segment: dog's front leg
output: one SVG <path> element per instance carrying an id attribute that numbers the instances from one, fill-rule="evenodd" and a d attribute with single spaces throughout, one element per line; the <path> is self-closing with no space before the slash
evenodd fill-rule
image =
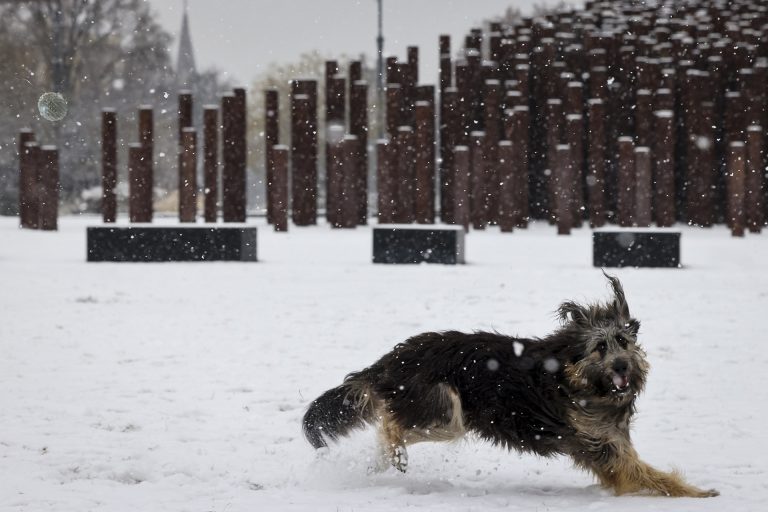
<path id="1" fill-rule="evenodd" d="M 703 490 L 689 484 L 676 472 L 667 472 L 661 471 L 640 460 L 635 450 L 630 446 L 625 446 L 618 449 L 603 451 L 602 456 L 591 462 L 589 466 L 595 473 L 603 485 L 611 489 L 618 495 L 635 492 L 649 491 L 655 494 L 673 497 L 709 497 L 718 496 L 719 492 L 713 489 Z"/>

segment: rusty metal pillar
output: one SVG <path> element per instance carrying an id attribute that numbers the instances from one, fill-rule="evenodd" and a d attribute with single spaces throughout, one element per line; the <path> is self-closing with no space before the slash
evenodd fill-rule
<path id="1" fill-rule="evenodd" d="M 344 141 L 345 131 L 343 125 L 333 125 L 328 128 L 326 141 L 327 143 L 327 164 L 328 166 L 326 176 L 326 218 L 329 224 L 333 227 L 341 227 L 342 218 L 342 211 L 345 156 L 344 155 Z"/>
<path id="2" fill-rule="evenodd" d="M 415 221 L 414 208 L 415 191 L 414 180 L 414 166 L 415 146 L 413 129 L 409 126 L 402 126 L 398 128 L 398 134 L 396 138 L 397 158 L 397 165 L 395 169 L 397 193 L 394 198 L 395 204 L 395 222 L 402 223 L 411 223 Z"/>
<path id="3" fill-rule="evenodd" d="M 47 145 L 40 148 L 40 172 L 39 199 L 39 228 L 43 230 L 57 230 L 57 226 L 60 184 L 59 179 L 59 164 L 58 151 L 56 147 Z"/>
<path id="4" fill-rule="evenodd" d="M 448 87 L 441 94 L 442 110 L 440 144 L 441 149 L 440 172 L 440 218 L 443 223 L 454 223 L 454 190 L 455 170 L 453 150 L 458 143 L 458 132 L 462 129 L 458 103 L 458 92 L 456 88 Z"/>
<path id="5" fill-rule="evenodd" d="M 317 220 L 317 83 L 313 80 L 292 81 L 291 108 L 292 189 L 292 211 L 294 224 L 301 226 L 316 224 Z"/>
<path id="6" fill-rule="evenodd" d="M 736 237 L 740 237 L 744 236 L 745 217 L 744 207 L 745 185 L 745 163 L 746 157 L 745 144 L 740 141 L 734 141 L 729 144 L 727 175 L 726 183 L 727 191 L 727 217 L 728 223 L 731 229 L 732 236 Z"/>
<path id="7" fill-rule="evenodd" d="M 498 178 L 500 183 L 499 200 L 499 207 L 498 222 L 501 232 L 512 232 L 515 225 L 515 200 L 514 196 L 516 191 L 514 170 L 516 166 L 515 157 L 515 151 L 516 141 L 514 140 L 500 140 L 498 147 Z M 509 111 L 509 115 L 515 116 L 513 111 Z"/>
<path id="8" fill-rule="evenodd" d="M 626 136 L 618 137 L 618 144 L 619 156 L 617 182 L 617 221 L 620 226 L 628 227 L 633 225 L 634 221 L 634 209 L 635 188 L 634 184 L 635 172 L 634 144 L 632 137 Z"/>
<path id="9" fill-rule="evenodd" d="M 434 103 L 429 101 L 417 101 L 415 105 L 415 215 L 416 223 L 427 224 L 434 224 L 435 210 L 435 152 Z"/>
<path id="10" fill-rule="evenodd" d="M 197 179 L 196 175 L 197 165 L 197 130 L 193 127 L 186 127 L 182 129 L 179 161 L 180 165 L 179 170 L 179 221 L 183 223 L 186 222 L 196 222 L 197 204 Z"/>
<path id="11" fill-rule="evenodd" d="M 588 101 L 588 118 L 587 139 L 588 143 L 587 156 L 587 173 L 586 180 L 589 218 L 591 227 L 599 227 L 604 225 L 606 221 L 606 154 L 605 105 L 603 99 L 593 98 Z"/>
<path id="12" fill-rule="evenodd" d="M 356 136 L 347 134 L 344 138 L 341 145 L 343 154 L 342 171 L 342 179 L 340 209 L 339 221 L 338 226 L 344 228 L 353 228 L 358 225 L 359 207 L 357 189 L 359 178 L 359 172 L 358 168 L 360 161 L 358 153 L 359 149 L 359 143 Z"/>
<path id="13" fill-rule="evenodd" d="M 289 148 L 285 145 L 275 144 L 272 148 L 272 155 L 273 169 L 272 180 L 273 178 L 271 199 L 273 206 L 272 214 L 274 230 L 281 232 L 288 231 L 288 168 Z"/>
<path id="14" fill-rule="evenodd" d="M 193 127 L 193 97 L 191 92 L 187 90 L 183 90 L 178 92 L 178 108 L 177 112 L 178 118 L 178 144 L 181 145 L 183 137 L 183 129 L 189 127 Z"/>
<path id="15" fill-rule="evenodd" d="M 204 138 L 203 172 L 204 188 L 204 221 L 211 223 L 216 222 L 219 202 L 218 195 L 219 188 L 218 183 L 218 133 L 219 125 L 218 118 L 219 110 L 217 106 L 213 105 L 206 105 L 203 112 Z"/>
<path id="16" fill-rule="evenodd" d="M 368 174 L 369 170 L 368 155 L 368 86 L 367 82 L 359 79 L 350 83 L 349 112 L 350 116 L 349 127 L 350 134 L 355 135 L 358 145 L 357 154 L 359 161 L 357 167 L 357 183 L 355 189 L 357 197 L 357 223 L 363 225 L 367 223 L 368 209 Z"/>
<path id="17" fill-rule="evenodd" d="M 20 172 L 19 194 L 20 200 L 20 217 L 21 227 L 31 229 L 39 229 L 40 193 L 39 195 L 40 183 L 41 163 L 40 148 L 39 144 L 33 140 L 34 134 L 30 136 L 22 133 L 22 137 L 29 139 L 24 144 L 20 154 L 20 163 L 21 167 Z"/>
<path id="18" fill-rule="evenodd" d="M 585 133 L 583 117 L 581 114 L 568 114 L 566 117 L 566 141 L 569 145 L 572 162 L 570 173 L 572 181 L 570 185 L 571 189 L 571 203 L 573 211 L 571 217 L 574 227 L 581 227 L 585 210 L 584 193 L 584 145 L 583 138 Z"/>
<path id="19" fill-rule="evenodd" d="M 555 198 L 555 212 L 557 229 L 558 235 L 568 235 L 573 225 L 572 215 L 573 211 L 571 197 L 571 184 L 573 180 L 571 171 L 572 165 L 572 160 L 569 144 L 558 144 L 556 147 L 556 159 L 554 172 L 556 185 Z"/>
<path id="20" fill-rule="evenodd" d="M 650 148 L 645 146 L 640 146 L 635 148 L 635 221 L 635 225 L 639 227 L 650 227 L 652 219 L 651 212 L 652 188 L 652 173 Z"/>
<path id="21" fill-rule="evenodd" d="M 653 207 L 654 215 L 657 225 L 663 227 L 673 226 L 676 218 L 675 207 L 675 142 L 676 126 L 673 110 L 663 110 L 655 112 L 654 133 L 654 182 L 655 186 Z"/>
<path id="22" fill-rule="evenodd" d="M 275 163 L 274 162 L 273 147 L 279 143 L 279 91 L 275 88 L 270 88 L 265 91 L 265 162 L 267 209 L 267 223 L 273 223 L 274 205 L 275 201 L 272 196 Z"/>
<path id="23" fill-rule="evenodd" d="M 401 110 L 402 102 L 402 89 L 400 85 L 395 83 L 388 83 L 386 89 L 386 132 L 389 139 L 392 140 L 396 138 L 399 126 L 401 126 L 401 120 L 402 114 Z"/>
<path id="24" fill-rule="evenodd" d="M 31 152 L 27 147 L 27 143 L 34 142 L 35 138 L 34 133 L 29 129 L 22 129 L 19 133 L 18 155 L 19 161 L 19 207 L 20 225 L 24 228 L 32 228 L 32 222 L 33 218 L 30 212 L 30 207 L 34 198 L 33 192 L 36 172 L 30 158 Z"/>
<path id="25" fill-rule="evenodd" d="M 386 140 L 382 139 L 377 141 L 377 215 L 379 224 L 386 224 L 394 222 L 394 204 L 396 193 L 396 183 L 395 179 L 396 163 L 396 143 L 395 139 Z"/>
<path id="26" fill-rule="evenodd" d="M 102 116 L 101 130 L 102 136 L 101 152 L 102 160 L 102 184 L 101 207 L 103 222 L 108 223 L 112 223 L 116 221 L 117 213 L 117 205 L 115 189 L 117 184 L 117 118 L 115 109 L 102 109 Z"/>
<path id="27" fill-rule="evenodd" d="M 454 215 L 454 223 L 460 225 L 464 226 L 465 231 L 469 231 L 471 212 L 470 191 L 471 165 L 470 150 L 468 146 L 461 145 L 453 148 L 455 172 L 454 173 L 453 209 Z"/>
<path id="28" fill-rule="evenodd" d="M 513 131 L 515 135 L 514 152 L 514 211 L 513 215 L 516 228 L 527 228 L 530 215 L 529 190 L 529 177 L 530 147 L 528 143 L 530 135 L 530 124 L 531 120 L 529 106 L 514 106 L 513 113 Z"/>
<path id="29" fill-rule="evenodd" d="M 485 133 L 481 131 L 475 131 L 470 134 L 471 162 L 471 176 L 470 197 L 471 219 L 473 228 L 479 230 L 485 229 L 487 221 L 487 200 L 486 189 L 487 177 L 486 170 L 487 166 L 484 151 L 484 145 Z"/>
<path id="30" fill-rule="evenodd" d="M 765 160 L 763 152 L 764 138 L 761 125 L 752 125 L 747 128 L 746 165 L 744 209 L 746 220 L 746 225 L 750 232 L 759 233 L 765 220 L 763 206 L 764 193 L 763 189 L 764 185 Z"/>
<path id="31" fill-rule="evenodd" d="M 129 206 L 129 214 L 130 222 L 142 222 L 147 223 L 152 221 L 153 211 L 152 205 L 153 183 L 153 171 L 150 159 L 150 150 L 141 143 L 130 143 L 128 149 Z"/>

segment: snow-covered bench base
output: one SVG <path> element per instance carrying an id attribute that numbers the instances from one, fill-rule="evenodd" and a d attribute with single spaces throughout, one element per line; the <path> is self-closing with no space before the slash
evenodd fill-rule
<path id="1" fill-rule="evenodd" d="M 642 230 L 594 231 L 593 236 L 593 261 L 595 267 L 680 267 L 680 231 L 649 231 Z"/>
<path id="2" fill-rule="evenodd" d="M 208 226 L 188 227 L 146 226 L 141 225 L 126 227 L 87 227 L 87 262 L 159 262 L 182 261 L 257 261 L 256 243 L 258 230 L 254 227 L 212 227 Z"/>
<path id="3" fill-rule="evenodd" d="M 373 263 L 404 264 L 419 263 L 464 264 L 464 230 L 462 226 L 413 225 L 408 224 L 386 224 L 373 227 Z"/>

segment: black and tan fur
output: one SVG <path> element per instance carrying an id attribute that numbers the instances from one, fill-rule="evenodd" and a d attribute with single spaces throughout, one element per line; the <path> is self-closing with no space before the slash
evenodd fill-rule
<path id="1" fill-rule="evenodd" d="M 702 490 L 686 483 L 679 474 L 660 471 L 640 460 L 630 440 L 630 422 L 635 410 L 635 399 L 644 387 L 648 370 L 645 354 L 636 341 L 640 323 L 631 316 L 619 279 L 607 275 L 613 290 L 613 300 L 604 304 L 581 305 L 573 302 L 563 302 L 558 311 L 562 324 L 557 331 L 541 339 L 515 338 L 494 333 L 430 332 L 406 340 L 367 369 L 347 375 L 342 385 L 324 393 L 311 404 L 302 422 L 306 437 L 316 449 L 326 446 L 326 440 L 334 440 L 368 424 L 378 425 L 383 460 L 404 472 L 407 467 L 407 446 L 421 441 L 451 441 L 469 432 L 506 448 L 545 456 L 570 455 L 577 465 L 594 473 L 602 484 L 617 494 L 644 492 L 669 496 L 716 497 L 716 490 Z"/>

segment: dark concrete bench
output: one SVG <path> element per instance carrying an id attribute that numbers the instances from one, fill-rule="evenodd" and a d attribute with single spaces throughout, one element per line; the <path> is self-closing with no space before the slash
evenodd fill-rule
<path id="1" fill-rule="evenodd" d="M 145 226 L 140 225 L 125 227 L 87 227 L 87 262 L 159 262 L 182 261 L 257 261 L 257 227 L 230 227 L 192 226 L 185 227 Z"/>
<path id="2" fill-rule="evenodd" d="M 593 236 L 593 262 L 595 267 L 680 267 L 680 232 L 670 231 L 620 230 L 616 231 L 594 231 Z"/>
<path id="3" fill-rule="evenodd" d="M 464 264 L 464 231 L 463 226 L 393 224 L 376 226 L 373 230 L 373 263 L 406 264 L 421 263 Z"/>

